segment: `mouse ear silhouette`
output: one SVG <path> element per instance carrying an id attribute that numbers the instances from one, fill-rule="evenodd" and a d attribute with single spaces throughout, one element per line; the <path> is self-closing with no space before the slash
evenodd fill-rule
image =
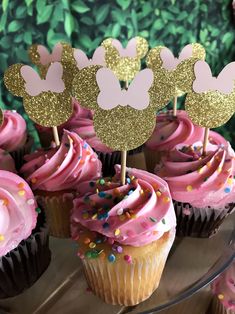
<path id="1" fill-rule="evenodd" d="M 195 43 L 196 44 L 190 44 L 185 46 L 182 50 L 177 58 L 175 58 L 174 54 L 167 48 L 163 46 L 159 46 L 152 49 L 149 51 L 146 62 L 148 67 L 152 69 L 154 73 L 155 79 L 158 83 L 160 94 L 162 91 L 162 87 L 163 89 L 165 85 L 165 91 L 167 98 L 172 94 L 171 98 L 181 95 L 188 91 L 190 86 L 191 82 L 189 78 L 194 77 L 193 67 L 195 62 L 199 60 L 204 60 L 205 56 L 205 51 L 203 47 L 199 44 Z"/>
<path id="2" fill-rule="evenodd" d="M 16 96 L 21 97 L 27 96 L 27 94 L 25 90 L 25 82 L 22 76 L 21 75 L 21 70 L 22 66 L 25 66 L 22 64 L 15 64 L 13 65 L 12 65 L 5 71 L 4 76 L 4 83 L 6 87 L 12 94 Z"/>
<path id="3" fill-rule="evenodd" d="M 139 37 L 135 37 L 130 40 L 124 49 L 122 45 L 117 39 L 109 38 L 103 41 L 101 45 L 104 47 L 106 52 L 105 57 L 106 66 L 112 70 L 118 78 L 119 80 L 124 81 L 129 81 L 133 79 L 135 75 L 139 72 L 141 65 L 141 60 L 146 54 L 148 50 L 148 45 L 147 41 L 143 38 Z"/>
<path id="4" fill-rule="evenodd" d="M 91 110 L 94 110 L 98 108 L 97 102 L 97 98 L 99 93 L 99 88 L 96 79 L 96 74 L 98 70 L 102 68 L 102 66 L 95 65 L 93 66 L 85 67 L 76 74 L 73 80 L 73 82 L 72 95 L 80 102 L 81 106 L 82 106 Z"/>

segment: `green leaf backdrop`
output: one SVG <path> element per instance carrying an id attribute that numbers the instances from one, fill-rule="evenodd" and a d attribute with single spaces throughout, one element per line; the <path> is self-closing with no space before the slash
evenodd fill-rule
<path id="1" fill-rule="evenodd" d="M 3 74 L 6 68 L 13 63 L 20 62 L 28 62 L 27 47 L 33 43 L 41 43 L 51 48 L 58 41 L 68 41 L 75 47 L 81 48 L 90 54 L 100 43 L 106 37 L 118 37 L 124 44 L 132 37 L 138 35 L 145 37 L 149 42 L 151 47 L 162 44 L 166 45 L 176 53 L 186 44 L 192 42 L 200 42 L 207 49 L 207 59 L 216 75 L 226 63 L 235 60 L 235 26 L 232 20 L 232 10 L 231 1 L 225 0 L 208 1 L 198 0 L 168 0 L 164 1 L 158 0 L 114 0 L 110 1 L 104 0 L 63 0 L 59 1 L 45 0 L 2 0 L 0 7 L 0 101 L 1 107 L 16 109 L 27 118 L 23 110 L 21 100 L 11 96 L 6 90 L 2 81 Z M 235 116 L 223 127 L 219 131 L 229 140 L 235 143 Z M 28 120 L 29 132 L 34 132 L 32 123 Z"/>

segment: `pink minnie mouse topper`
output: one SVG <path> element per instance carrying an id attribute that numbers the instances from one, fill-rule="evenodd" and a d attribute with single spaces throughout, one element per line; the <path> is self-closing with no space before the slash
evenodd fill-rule
<path id="1" fill-rule="evenodd" d="M 98 47 L 95 51 L 92 58 L 90 60 L 83 51 L 79 49 L 74 49 L 74 58 L 76 61 L 78 69 L 80 70 L 88 66 L 94 65 L 98 65 L 105 66 L 105 49 L 102 47 Z"/>
<path id="2" fill-rule="evenodd" d="M 170 70 L 170 71 L 175 69 L 179 63 L 191 57 L 192 57 L 193 52 L 193 48 L 191 44 L 189 44 L 185 46 L 180 53 L 178 58 L 174 56 L 170 49 L 166 48 L 163 48 L 160 53 L 160 56 L 163 63 L 162 65 L 164 69 Z"/>
<path id="3" fill-rule="evenodd" d="M 235 62 L 232 62 L 225 66 L 223 70 L 220 73 L 217 78 L 212 76 L 212 73 L 209 65 L 204 61 L 199 61 L 197 62 L 196 62 L 194 67 L 194 71 L 196 78 L 193 83 L 193 90 L 197 93 L 201 93 L 209 91 L 216 91 L 220 92 L 224 94 L 229 94 L 233 91 L 234 87 L 235 73 Z"/>
<path id="4" fill-rule="evenodd" d="M 96 76 L 96 80 L 100 90 L 97 100 L 99 107 L 105 110 L 109 110 L 114 108 L 118 106 L 118 105 L 125 106 L 129 105 L 131 107 L 138 110 L 142 110 L 148 107 L 150 101 L 148 92 L 153 82 L 153 72 L 149 69 L 145 69 L 139 72 L 134 78 L 127 90 L 125 89 L 121 89 L 119 80 L 117 78 L 111 70 L 106 68 L 98 69 Z"/>
<path id="5" fill-rule="evenodd" d="M 63 68 L 61 64 L 59 62 L 55 62 L 49 66 L 45 79 L 41 79 L 38 73 L 31 67 L 26 65 L 21 67 L 20 71 L 21 75 L 25 82 L 25 91 L 31 96 L 36 96 L 43 92 L 47 92 L 49 91 L 59 93 L 63 92 L 65 88 L 65 85 L 62 79 L 63 72 Z"/>
<path id="6" fill-rule="evenodd" d="M 61 43 L 57 43 L 54 47 L 51 54 L 49 52 L 47 48 L 42 45 L 38 45 L 37 48 L 38 53 L 40 57 L 40 63 L 45 66 L 46 65 L 50 64 L 52 62 L 61 61 L 63 47 L 62 47 Z"/>
<path id="7" fill-rule="evenodd" d="M 119 40 L 115 39 L 112 40 L 112 45 L 118 50 L 120 57 L 130 57 L 134 58 L 137 57 L 137 42 L 136 38 L 132 38 L 127 44 L 126 48 L 124 48 Z"/>

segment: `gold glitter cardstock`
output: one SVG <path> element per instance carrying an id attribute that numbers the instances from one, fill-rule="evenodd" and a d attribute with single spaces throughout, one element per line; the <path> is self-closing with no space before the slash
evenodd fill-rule
<path id="1" fill-rule="evenodd" d="M 113 38 L 109 38 L 103 41 L 101 45 L 104 47 L 106 52 L 105 57 L 106 66 L 112 70 L 118 78 L 119 80 L 124 81 L 128 81 L 132 80 L 139 71 L 141 67 L 141 59 L 147 54 L 148 50 L 148 42 L 143 38 L 138 36 L 134 38 L 136 41 L 136 57 L 125 56 L 121 56 L 117 48 L 113 46 L 112 41 L 113 43 Z"/>
<path id="2" fill-rule="evenodd" d="M 98 137 L 100 138 L 103 143 L 114 150 L 118 150 L 120 151 L 133 149 L 143 144 L 151 135 L 155 126 L 156 120 L 156 110 L 162 107 L 162 105 L 156 105 L 156 96 L 153 84 L 149 90 L 150 100 L 148 107 L 142 110 L 137 110 L 129 106 L 121 106 L 119 105 L 110 110 L 101 109 L 97 103 L 97 98 L 100 91 L 96 79 L 96 73 L 102 66 L 91 66 L 86 68 L 85 68 L 78 72 L 73 81 L 73 96 L 80 102 L 81 106 L 94 110 L 94 127 Z"/>
<path id="3" fill-rule="evenodd" d="M 58 61 L 63 65 L 63 79 L 67 87 L 67 89 L 71 90 L 72 84 L 72 79 L 73 77 L 78 71 L 73 55 L 73 49 L 70 45 L 70 44 L 64 42 L 60 42 L 56 44 L 61 46 L 61 55 Z M 39 45 L 35 44 L 33 44 L 29 49 L 28 51 L 29 57 L 33 64 L 34 64 L 38 67 L 40 74 L 42 78 L 45 78 L 48 68 L 51 63 L 53 52 L 56 46 L 52 49 L 52 53 L 50 54 L 46 47 L 43 47 L 44 53 L 48 55 L 48 61 L 43 64 L 42 65 L 41 58 L 39 51 Z"/>
<path id="4" fill-rule="evenodd" d="M 41 91 L 35 96 L 30 96 L 26 91 L 26 83 L 23 78 L 21 74 L 21 69 L 24 64 L 16 64 L 9 67 L 6 71 L 4 75 L 4 81 L 5 85 L 10 92 L 15 95 L 23 98 L 23 104 L 26 112 L 33 121 L 40 125 L 47 127 L 51 127 L 60 125 L 68 120 L 72 114 L 72 103 L 70 94 L 65 87 L 62 92 Z M 39 75 L 35 73 L 36 78 L 34 84 L 37 85 L 42 80 Z"/>
<path id="5" fill-rule="evenodd" d="M 189 72 L 189 82 L 185 85 L 188 92 L 185 102 L 185 108 L 193 123 L 202 127 L 211 128 L 216 128 L 226 123 L 232 116 L 235 111 L 235 87 L 234 83 L 235 77 L 235 62 L 229 63 L 220 73 L 217 78 L 212 76 L 211 70 L 208 64 L 204 61 L 200 61 L 196 60 L 193 65 L 193 73 Z M 234 80 L 233 77 L 232 72 L 234 75 Z"/>
<path id="6" fill-rule="evenodd" d="M 185 109 L 193 123 L 202 127 L 213 128 L 219 127 L 227 122 L 232 116 L 235 111 L 235 91 L 228 95 L 225 95 L 217 91 L 212 91 L 214 92 L 209 91 L 204 93 L 198 93 L 192 92 L 187 94 L 185 104 Z"/>
<path id="7" fill-rule="evenodd" d="M 163 67 L 163 61 L 161 57 L 161 51 L 167 47 L 159 46 L 154 48 L 150 50 L 147 56 L 146 62 L 148 67 L 152 69 L 154 73 L 154 84 L 157 88 L 157 92 L 166 96 L 166 99 L 172 99 L 173 97 L 180 96 L 184 94 L 186 89 L 185 84 L 189 85 L 189 82 L 193 75 L 190 76 L 188 75 L 193 73 L 193 66 L 196 60 L 205 60 L 205 50 L 200 44 L 194 43 L 192 46 L 192 56 L 180 62 L 176 67 L 170 70 Z"/>

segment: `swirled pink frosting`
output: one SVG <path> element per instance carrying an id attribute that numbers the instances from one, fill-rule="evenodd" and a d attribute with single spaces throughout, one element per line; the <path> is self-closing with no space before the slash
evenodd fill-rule
<path id="1" fill-rule="evenodd" d="M 177 112 L 177 116 L 175 117 L 172 115 L 172 111 L 168 111 L 167 113 L 160 113 L 156 118 L 156 125 L 152 135 L 148 141 L 144 144 L 151 150 L 166 151 L 173 149 L 177 144 L 184 143 L 189 145 L 197 141 L 203 140 L 204 133 L 203 128 L 194 125 L 188 116 L 186 112 L 187 111 L 179 110 Z"/>
<path id="2" fill-rule="evenodd" d="M 235 202 L 235 184 L 234 180 L 235 170 L 235 157 L 234 152 L 229 144 L 225 147 L 222 145 L 216 145 L 208 144 L 207 148 L 207 152 L 205 156 L 202 155 L 202 142 L 198 142 L 191 146 L 187 146 L 183 144 L 176 146 L 176 148 L 168 153 L 155 168 L 155 173 L 166 180 L 169 186 L 173 200 L 190 203 L 193 206 L 199 208 L 204 208 L 210 206 L 216 209 L 224 208 L 227 204 Z"/>
<path id="3" fill-rule="evenodd" d="M 1 148 L 9 152 L 15 151 L 23 147 L 27 139 L 27 136 L 26 123 L 22 116 L 15 111 L 5 110 L 3 111 L 4 119 L 3 123 L 0 127 L 0 148 Z"/>
<path id="4" fill-rule="evenodd" d="M 225 308 L 231 310 L 235 310 L 235 262 L 233 262 L 233 264 L 223 273 L 217 278 L 214 281 L 211 286 L 213 294 L 214 294 L 218 297 Z"/>
<path id="5" fill-rule="evenodd" d="M 65 129 L 76 133 L 82 138 L 93 148 L 97 151 L 107 153 L 112 152 L 112 150 L 105 145 L 101 141 L 97 136 L 94 128 L 93 121 L 93 113 L 89 110 L 80 106 L 80 104 L 73 98 L 73 105 L 74 109 L 73 114 L 69 120 L 65 123 L 58 127 L 58 129 L 60 136 L 63 132 L 63 129 Z M 52 136 L 52 132 L 51 128 L 47 128 L 36 125 L 38 132 L 49 132 Z"/>
<path id="6" fill-rule="evenodd" d="M 83 181 L 95 179 L 101 175 L 101 163 L 98 159 L 97 156 L 86 142 L 79 137 L 76 133 L 64 130 L 64 134 L 59 148 L 54 148 L 47 151 L 42 150 L 25 157 L 26 161 L 25 165 L 21 168 L 21 172 L 29 183 L 31 181 L 33 190 L 57 191 L 71 189 L 76 189 L 77 185 Z"/>
<path id="7" fill-rule="evenodd" d="M 0 169 L 3 170 L 4 170 L 16 173 L 15 164 L 13 159 L 9 153 L 8 152 L 1 149 L 0 150 Z"/>
<path id="8" fill-rule="evenodd" d="M 29 237 L 32 231 L 36 227 L 37 214 L 36 209 L 37 205 L 32 192 L 29 186 L 22 178 L 17 175 L 7 171 L 0 170 L 0 256 L 3 256 L 13 249 L 17 247 L 21 241 Z"/>
<path id="9" fill-rule="evenodd" d="M 176 227 L 176 218 L 167 183 L 155 175 L 142 170 L 128 168 L 127 182 L 123 187 L 120 183 L 120 166 L 116 167 L 116 175 L 112 181 L 101 179 L 96 182 L 83 183 L 80 187 L 80 192 L 89 191 L 86 195 L 74 200 L 74 206 L 71 219 L 71 228 L 73 238 L 77 230 L 76 223 L 79 223 L 90 230 L 95 231 L 119 243 L 138 247 L 152 242 L 160 238 L 166 232 Z"/>

